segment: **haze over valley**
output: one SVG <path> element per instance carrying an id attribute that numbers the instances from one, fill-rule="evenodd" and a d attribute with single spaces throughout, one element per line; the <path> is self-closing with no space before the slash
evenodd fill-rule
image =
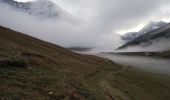
<path id="1" fill-rule="evenodd" d="M 0 100 L 169 100 L 170 98 L 170 46 L 170 0 L 0 0 Z"/>
<path id="2" fill-rule="evenodd" d="M 113 1 L 108 0 L 106 1 L 102 1 L 98 0 L 94 1 L 81 1 L 84 3 L 78 2 L 74 2 L 51 0 L 38 0 L 26 2 L 23 2 L 15 0 L 1 0 L 1 14 L 0 19 L 1 25 L 11 28 L 17 31 L 23 32 L 27 34 L 53 43 L 58 44 L 64 47 L 91 47 L 94 49 L 91 51 L 96 52 L 111 51 L 119 47 L 124 44 L 124 39 L 123 41 L 121 35 L 130 32 L 135 32 L 140 31 L 139 34 L 133 35 L 136 37 L 144 33 L 148 32 L 157 28 L 169 22 L 168 10 L 169 1 L 165 0 L 157 0 L 157 2 L 153 1 L 135 1 L 131 2 Z M 154 6 L 150 6 L 151 3 Z M 116 4 L 118 6 L 112 6 Z M 122 5 L 119 7 L 118 5 Z M 148 7 L 141 7 L 146 6 Z M 138 9 L 134 8 L 137 7 Z M 114 10 L 119 9 L 121 10 Z"/>

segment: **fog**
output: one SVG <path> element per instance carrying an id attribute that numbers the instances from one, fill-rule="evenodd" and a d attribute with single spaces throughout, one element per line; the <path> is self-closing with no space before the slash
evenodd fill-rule
<path id="1" fill-rule="evenodd" d="M 130 46 L 124 49 L 120 50 L 115 50 L 115 52 L 132 52 L 145 51 L 149 51 L 147 52 L 152 51 L 150 52 L 154 51 L 152 52 L 166 51 L 170 50 L 170 39 L 168 38 L 164 38 L 166 37 L 158 39 L 148 42 L 148 43 L 145 42 L 140 44 L 136 46 Z"/>
<path id="2" fill-rule="evenodd" d="M 77 1 L 75 0 L 61 0 L 63 1 L 55 0 L 50 0 L 56 4 L 56 13 L 59 15 L 55 18 L 43 18 L 38 16 L 34 16 L 24 12 L 20 11 L 2 3 L 0 5 L 0 25 L 10 28 L 41 39 L 47 41 L 66 47 L 76 46 L 85 47 L 93 47 L 93 51 L 111 51 L 120 46 L 122 42 L 120 38 L 120 34 L 118 34 L 118 31 L 125 30 L 135 27 L 137 25 L 146 23 L 152 20 L 159 20 L 168 19 L 169 15 L 169 8 L 170 2 L 167 0 L 152 0 L 125 0 L 127 1 L 121 0 L 92 0 L 94 1 L 88 0 Z M 41 2 L 45 2 L 47 0 L 38 0 Z"/>
<path id="3" fill-rule="evenodd" d="M 134 56 L 130 56 L 118 55 L 110 54 L 103 53 L 99 54 L 95 54 L 98 56 L 110 59 L 111 60 L 122 65 L 129 66 L 140 69 L 153 73 L 159 74 L 163 74 L 170 75 L 170 69 L 169 65 L 170 65 L 169 59 L 155 58 L 150 57 Z"/>
<path id="4" fill-rule="evenodd" d="M 18 31 L 34 36 L 43 40 L 45 40 L 53 43 L 58 44 L 65 47 L 75 46 L 79 46 L 81 47 L 85 46 L 90 47 L 94 47 L 108 45 L 113 49 L 114 47 L 113 41 L 119 37 L 115 35 L 115 38 L 114 35 L 108 36 L 110 35 L 109 33 L 107 37 L 105 34 L 101 34 L 105 31 L 107 33 L 101 26 L 96 23 L 83 23 L 83 21 L 78 19 L 73 18 L 71 15 L 67 14 L 61 12 L 60 16 L 59 16 L 55 19 L 43 19 L 32 16 L 26 13 L 15 10 L 12 9 L 7 6 L 1 5 L 0 8 L 0 14 L 1 12 L 0 20 L 0 24 L 3 26 L 5 26 Z M 112 43 L 111 44 L 111 45 L 108 44 Z"/>

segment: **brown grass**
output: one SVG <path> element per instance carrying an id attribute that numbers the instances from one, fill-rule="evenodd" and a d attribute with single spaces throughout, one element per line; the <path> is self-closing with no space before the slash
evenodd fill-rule
<path id="1" fill-rule="evenodd" d="M 165 98 L 170 98 L 170 93 L 169 95 L 170 86 L 166 84 L 170 83 L 165 77 L 161 79 L 156 77 L 153 77 L 152 74 L 136 70 L 132 70 L 131 68 L 127 69 L 120 65 L 114 63 L 106 59 L 94 56 L 78 54 L 70 51 L 64 48 L 32 37 L 0 26 L 0 58 L 6 58 L 10 59 L 15 57 L 22 58 L 27 63 L 27 67 L 23 68 L 18 68 L 11 66 L 0 65 L 0 99 L 3 100 L 41 100 L 106 100 L 104 99 L 112 100 L 121 100 L 125 99 L 134 100 L 165 100 Z M 139 83 L 142 81 L 144 84 Z"/>

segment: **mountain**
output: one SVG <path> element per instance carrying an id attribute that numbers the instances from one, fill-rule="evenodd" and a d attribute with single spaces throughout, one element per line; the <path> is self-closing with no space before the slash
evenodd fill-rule
<path id="1" fill-rule="evenodd" d="M 130 32 L 126 33 L 126 34 L 121 36 L 121 40 L 126 41 L 124 42 L 128 42 L 132 40 L 137 37 L 139 33 L 137 32 Z"/>
<path id="2" fill-rule="evenodd" d="M 24 10 L 28 10 L 31 9 L 31 2 L 25 2 L 27 3 L 19 2 L 18 2 L 14 0 L 1 0 L 0 3 L 3 3 L 11 6 L 12 7 Z"/>
<path id="3" fill-rule="evenodd" d="M 141 43 L 143 47 L 148 46 L 150 46 L 154 40 L 169 39 L 170 39 L 170 24 L 167 24 L 163 26 L 152 31 L 148 32 L 144 34 L 142 34 L 130 41 L 118 48 L 118 49 L 122 49 L 132 46 L 139 46 Z"/>
<path id="4" fill-rule="evenodd" d="M 86 52 L 91 50 L 93 48 L 89 47 L 82 47 L 78 46 L 75 46 L 67 48 L 72 51 L 81 52 Z"/>
<path id="5" fill-rule="evenodd" d="M 161 21 L 159 22 L 151 22 L 149 23 L 143 28 L 138 32 L 131 32 L 124 34 L 126 35 L 121 36 L 121 39 L 125 41 L 126 42 L 128 42 L 143 34 L 150 32 L 161 27 L 167 25 L 165 24 L 169 24 L 168 23 Z"/>
<path id="6" fill-rule="evenodd" d="M 32 2 L 18 2 L 14 0 L 1 0 L 0 3 L 3 3 L 13 8 L 14 9 L 21 11 L 22 11 L 31 15 L 38 16 L 44 18 L 55 18 L 57 17 L 59 12 L 59 11 L 57 10 L 61 8 L 57 7 L 57 5 L 52 2 L 48 0 L 39 0 Z"/>
<path id="7" fill-rule="evenodd" d="M 0 91 L 0 100 L 130 100 L 135 99 L 142 100 L 146 100 L 150 97 L 150 100 L 164 100 L 170 97 L 169 90 L 170 92 L 170 85 L 169 78 L 163 76 L 155 77 L 149 73 L 140 71 L 136 69 L 135 70 L 128 66 L 123 66 L 116 64 L 110 60 L 90 55 L 86 55 L 78 54 L 64 48 L 35 38 L 0 26 Z"/>

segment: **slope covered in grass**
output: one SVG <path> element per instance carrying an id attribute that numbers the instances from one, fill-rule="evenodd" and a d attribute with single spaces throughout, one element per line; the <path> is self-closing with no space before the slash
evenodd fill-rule
<path id="1" fill-rule="evenodd" d="M 161 100 L 159 99 L 165 100 L 166 98 L 170 98 L 170 93 L 169 95 L 170 88 L 169 84 L 170 82 L 167 77 L 156 77 L 151 74 L 136 70 L 116 64 L 107 59 L 102 58 L 94 56 L 78 54 L 70 51 L 59 46 L 46 42 L 40 40 L 24 34 L 8 29 L 9 28 L 0 27 L 0 99 L 3 100 L 67 100 Z"/>

